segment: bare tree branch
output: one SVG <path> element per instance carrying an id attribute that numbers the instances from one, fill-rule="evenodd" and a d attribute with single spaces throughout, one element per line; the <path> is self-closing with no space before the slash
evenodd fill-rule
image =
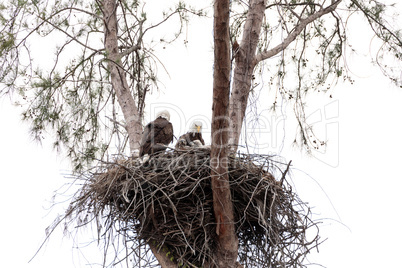
<path id="1" fill-rule="evenodd" d="M 132 47 L 127 49 L 121 53 L 120 52 L 120 57 L 123 57 L 128 55 L 135 51 L 139 50 L 140 48 L 141 50 L 141 46 L 139 45 L 134 45 L 136 46 L 132 46 Z"/>
<path id="2" fill-rule="evenodd" d="M 312 22 L 322 16 L 328 13 L 333 12 L 342 0 L 337 0 L 339 1 L 334 2 L 329 6 L 323 9 L 321 9 L 317 12 L 311 15 L 304 19 L 302 19 L 289 35 L 285 38 L 283 42 L 275 47 L 267 51 L 262 52 L 256 56 L 254 61 L 255 65 L 262 61 L 274 56 L 288 47 L 290 43 L 292 43 L 308 24 Z"/>
<path id="3" fill-rule="evenodd" d="M 372 23 L 373 20 L 381 29 L 387 32 L 388 32 L 388 34 L 395 38 L 398 42 L 401 47 L 402 45 L 402 41 L 400 37 L 398 36 L 386 26 L 379 20 L 366 11 L 365 10 L 363 6 L 359 4 L 359 2 L 355 0 L 352 0 L 353 4 L 355 4 L 358 8 L 358 9 L 362 11 L 367 18 L 369 19 L 368 21 L 373 31 L 375 32 L 378 37 L 382 39 L 382 35 L 381 37 L 374 28 L 374 27 Z M 372 21 L 370 21 L 371 18 Z"/>
<path id="4" fill-rule="evenodd" d="M 65 7 L 67 8 L 63 8 L 57 11 L 59 12 L 56 13 L 64 12 L 62 11 L 69 10 L 73 10 L 81 12 L 89 15 L 93 17 L 95 17 L 100 20 L 103 21 L 103 18 L 99 16 L 94 13 L 80 8 L 74 7 Z"/>
<path id="5" fill-rule="evenodd" d="M 48 19 L 47 18 L 39 17 L 40 19 L 49 24 L 56 29 L 63 33 L 70 38 L 82 46 L 86 48 L 95 52 L 99 52 L 99 50 L 91 47 L 86 44 L 83 43 L 74 36 L 70 34 L 66 31 L 62 29 L 53 23 Z"/>

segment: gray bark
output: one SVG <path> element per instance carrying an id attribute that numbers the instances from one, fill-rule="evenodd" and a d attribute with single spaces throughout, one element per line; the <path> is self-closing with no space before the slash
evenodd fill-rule
<path id="1" fill-rule="evenodd" d="M 233 87 L 230 98 L 229 110 L 230 122 L 230 134 L 229 143 L 233 151 L 236 151 L 240 136 L 243 121 L 248 102 L 248 98 L 251 86 L 252 75 L 256 64 L 255 57 L 265 10 L 266 0 L 250 0 L 250 6 L 244 27 L 242 39 L 237 53 L 235 57 L 235 64 L 233 82 Z"/>
<path id="2" fill-rule="evenodd" d="M 123 113 L 124 118 L 126 122 L 126 127 L 129 139 L 130 151 L 132 153 L 139 149 L 142 132 L 142 128 L 141 119 L 139 115 L 137 107 L 132 94 L 130 91 L 126 78 L 124 70 L 121 65 L 121 56 L 118 49 L 118 43 L 117 34 L 118 30 L 116 12 L 116 0 L 105 0 L 103 3 L 103 7 L 105 27 L 105 45 L 108 61 L 108 67 L 110 72 L 113 89 L 115 91 L 117 99 Z"/>
<path id="3" fill-rule="evenodd" d="M 230 122 L 230 132 L 229 143 L 233 151 L 237 150 L 248 101 L 250 91 L 253 72 L 256 65 L 260 62 L 276 55 L 288 47 L 306 27 L 310 23 L 324 15 L 329 13 L 335 10 L 342 0 L 334 1 L 328 6 L 319 10 L 315 13 L 305 18 L 300 19 L 297 25 L 281 43 L 271 49 L 256 54 L 256 50 L 260 35 L 261 28 L 267 2 L 267 0 L 250 0 L 250 5 L 243 31 L 242 40 L 235 58 L 235 64 L 233 82 L 233 88 L 231 93 L 229 110 Z"/>
<path id="4" fill-rule="evenodd" d="M 110 72 L 113 89 L 115 91 L 117 99 L 123 113 L 124 118 L 126 122 L 126 127 L 129 139 L 130 152 L 137 154 L 140 144 L 142 133 L 142 124 L 134 98 L 129 88 L 124 70 L 121 65 L 121 58 L 123 54 L 120 54 L 118 48 L 118 41 L 117 34 L 118 30 L 116 12 L 117 4 L 115 0 L 104 0 L 103 5 L 105 28 L 105 45 L 108 61 L 108 67 Z M 150 244 L 150 247 L 154 255 L 157 259 L 162 268 L 175 268 L 178 266 L 171 261 L 163 252 L 159 252 L 155 247 Z"/>

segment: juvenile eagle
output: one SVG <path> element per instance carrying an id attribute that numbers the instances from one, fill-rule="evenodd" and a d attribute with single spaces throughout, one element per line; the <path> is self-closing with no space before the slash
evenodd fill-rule
<path id="1" fill-rule="evenodd" d="M 164 110 L 157 114 L 156 119 L 145 126 L 142 136 L 140 147 L 140 151 L 139 153 L 140 157 L 147 154 L 150 155 L 157 152 L 166 150 L 166 146 L 173 141 L 173 125 L 169 122 L 170 118 L 170 115 L 168 111 Z"/>
<path id="2" fill-rule="evenodd" d="M 202 122 L 200 121 L 193 121 L 188 132 L 187 133 L 180 136 L 175 146 L 176 149 L 184 149 L 189 146 L 192 147 L 201 145 L 205 145 L 205 143 L 202 137 Z"/>

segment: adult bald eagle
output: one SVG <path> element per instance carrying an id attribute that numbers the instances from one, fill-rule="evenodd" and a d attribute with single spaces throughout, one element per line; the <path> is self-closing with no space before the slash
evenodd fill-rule
<path id="1" fill-rule="evenodd" d="M 193 121 L 188 132 L 187 133 L 180 136 L 175 146 L 176 149 L 184 149 L 189 146 L 192 147 L 198 147 L 200 143 L 201 145 L 205 145 L 205 143 L 202 137 L 202 122 L 200 121 Z"/>
<path id="2" fill-rule="evenodd" d="M 140 157 L 147 154 L 150 155 L 157 152 L 166 150 L 166 146 L 173 141 L 173 125 L 169 122 L 170 118 L 170 115 L 168 111 L 165 110 L 158 113 L 155 120 L 147 124 L 144 129 L 140 145 L 140 151 L 139 153 Z"/>

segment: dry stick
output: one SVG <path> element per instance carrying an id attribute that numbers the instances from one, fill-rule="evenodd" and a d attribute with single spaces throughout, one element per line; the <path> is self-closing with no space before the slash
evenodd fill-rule
<path id="1" fill-rule="evenodd" d="M 214 250 L 214 221 L 212 207 L 212 193 L 209 185 L 210 172 L 208 152 L 175 152 L 150 157 L 151 165 L 136 165 L 134 160 L 120 161 L 116 163 L 107 163 L 89 177 L 71 205 L 68 215 L 74 218 L 87 211 L 94 214 L 92 219 L 99 221 L 99 228 L 102 221 L 106 220 L 106 228 L 102 232 L 106 236 L 100 236 L 107 245 L 115 236 L 114 232 L 123 236 L 127 242 L 140 238 L 143 242 L 156 241 L 155 247 L 166 245 L 175 260 L 190 266 L 203 266 L 210 258 Z M 236 230 L 240 235 L 239 257 L 246 266 L 258 266 L 279 265 L 278 260 L 288 267 L 303 267 L 301 263 L 308 251 L 318 245 L 318 235 L 310 241 L 306 241 L 305 231 L 316 224 L 309 217 L 311 213 L 307 206 L 293 193 L 285 178 L 290 168 L 290 163 L 281 165 L 286 167 L 280 179 L 282 186 L 270 174 L 277 169 L 279 164 L 267 156 L 239 154 L 238 158 L 231 158 L 229 174 L 235 207 Z M 137 260 L 148 258 L 144 255 L 136 256 L 138 252 L 131 252 Z M 108 211 L 107 219 L 101 219 L 101 211 Z M 144 248 L 144 243 L 139 242 L 134 249 Z M 254 255 L 252 259 L 248 258 L 250 251 Z M 162 219 L 156 223 L 153 218 Z M 151 221 L 158 225 L 153 226 Z"/>

